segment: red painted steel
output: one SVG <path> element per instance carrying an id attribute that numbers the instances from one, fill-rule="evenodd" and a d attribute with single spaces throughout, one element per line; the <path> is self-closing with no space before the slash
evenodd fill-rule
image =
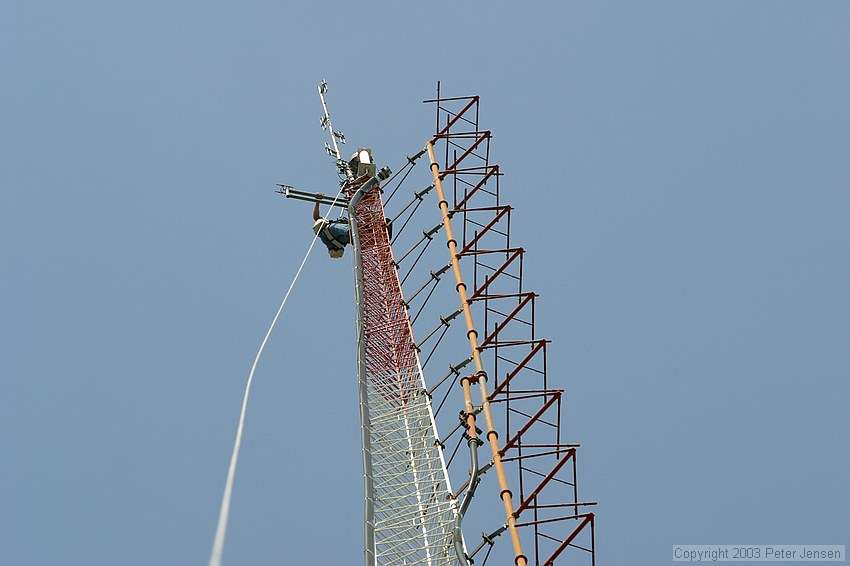
<path id="1" fill-rule="evenodd" d="M 355 217 L 359 233 L 364 290 L 364 325 L 367 372 L 375 388 L 390 402 L 397 406 L 405 404 L 417 386 L 415 382 L 418 374 L 415 346 L 410 323 L 393 257 L 380 190 L 376 188 L 364 196 L 357 207 Z M 362 183 L 363 179 L 347 186 L 347 193 L 350 197 Z"/>
<path id="2" fill-rule="evenodd" d="M 495 386 L 487 400 L 505 409 L 501 419 L 508 441 L 501 450 L 502 462 L 514 466 L 514 478 L 519 480 L 519 506 L 513 515 L 530 514 L 516 527 L 530 529 L 534 534 L 534 556 L 529 558 L 530 564 L 552 564 L 570 549 L 571 556 L 586 557 L 595 565 L 594 514 L 579 514 L 579 507 L 595 503 L 579 501 L 576 465 L 577 444 L 561 443 L 560 415 L 562 390 L 547 388 L 546 340 L 536 337 L 534 325 L 535 294 L 523 290 L 522 266 L 525 250 L 510 242 L 510 208 L 500 202 L 498 165 L 489 163 L 491 132 L 478 129 L 478 97 L 440 98 L 438 89 L 437 108 L 437 131 L 432 143 L 445 143 L 446 168 L 439 172 L 440 179 L 452 180 L 455 188 L 454 203 L 449 203 L 454 216 L 464 219 L 463 241 L 458 242 L 458 257 L 472 260 L 475 266 L 474 283 L 468 301 L 484 312 L 483 341 L 477 349 L 489 355 L 494 369 L 487 372 Z M 589 536 L 590 542 L 581 547 L 580 541 Z M 486 183 L 495 181 L 495 189 Z M 485 535 L 485 544 L 493 544 Z M 534 487 L 529 493 L 525 485 Z"/>

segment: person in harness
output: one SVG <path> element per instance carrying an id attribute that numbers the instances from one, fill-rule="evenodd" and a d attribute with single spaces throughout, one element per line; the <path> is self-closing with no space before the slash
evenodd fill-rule
<path id="1" fill-rule="evenodd" d="M 313 210 L 313 231 L 326 246 L 330 257 L 336 259 L 343 257 L 345 246 L 350 243 L 350 228 L 348 219 L 343 217 L 332 221 L 320 215 L 319 207 L 319 203 L 315 202 Z M 320 198 L 324 195 L 317 192 L 316 196 Z"/>
<path id="2" fill-rule="evenodd" d="M 338 259 L 342 257 L 346 246 L 351 242 L 349 221 L 345 216 L 333 221 L 321 216 L 319 209 L 319 202 L 315 201 L 313 211 L 313 230 L 327 247 L 331 258 Z M 372 158 L 371 150 L 367 148 L 361 148 L 350 157 L 347 168 L 353 178 L 360 179 L 367 177 L 372 177 L 372 181 L 366 181 L 367 186 L 373 181 L 377 187 L 378 180 L 383 181 L 391 176 L 391 172 L 387 166 L 377 171 Z M 391 221 L 387 217 L 386 222 L 388 238 L 392 237 Z M 317 199 L 321 199 L 325 195 L 316 192 Z"/>

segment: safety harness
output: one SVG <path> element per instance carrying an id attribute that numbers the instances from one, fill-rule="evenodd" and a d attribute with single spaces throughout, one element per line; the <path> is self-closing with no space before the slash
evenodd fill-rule
<path id="1" fill-rule="evenodd" d="M 337 239 L 329 229 L 331 224 L 348 224 L 348 219 L 344 217 L 340 217 L 339 219 L 332 221 L 325 219 L 323 221 L 321 231 L 322 235 L 332 244 L 334 248 L 340 250 L 344 249 L 346 244 Z"/>

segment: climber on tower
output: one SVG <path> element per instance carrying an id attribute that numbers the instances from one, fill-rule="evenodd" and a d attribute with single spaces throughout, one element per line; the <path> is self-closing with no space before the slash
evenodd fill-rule
<path id="1" fill-rule="evenodd" d="M 337 259 L 343 257 L 345 246 L 351 242 L 349 220 L 344 217 L 332 221 L 320 215 L 318 199 L 313 206 L 313 230 L 327 247 L 331 258 Z M 364 186 L 371 185 L 377 186 L 378 182 L 387 179 L 392 172 L 386 166 L 377 172 L 373 161 L 370 149 L 361 148 L 351 156 L 346 167 L 351 174 L 350 178 L 359 179 L 366 177 L 372 178 L 365 182 Z M 387 228 L 389 237 L 391 238 L 391 220 L 386 218 Z M 316 198 L 321 200 L 323 193 L 316 193 Z"/>

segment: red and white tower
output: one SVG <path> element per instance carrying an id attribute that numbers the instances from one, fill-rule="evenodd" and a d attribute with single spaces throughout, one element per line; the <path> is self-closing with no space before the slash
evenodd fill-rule
<path id="1" fill-rule="evenodd" d="M 490 162 L 490 132 L 479 128 L 479 97 L 441 98 L 430 100 L 437 110 L 437 131 L 398 173 L 386 182 L 377 175 L 368 150 L 359 149 L 353 161 L 343 161 L 337 142 L 345 138 L 333 129 L 325 101 L 326 83 L 318 87 L 332 144 L 325 146 L 343 175 L 342 196 L 332 202 L 348 208 L 356 291 L 358 352 L 357 359 L 364 486 L 364 561 L 366 565 L 462 565 L 512 562 L 518 566 L 562 563 L 595 565 L 594 514 L 586 509 L 596 503 L 579 500 L 576 458 L 579 445 L 565 441 L 560 422 L 564 391 L 550 381 L 546 353 L 550 341 L 537 336 L 534 319 L 539 297 L 524 287 L 523 264 L 525 249 L 511 241 L 511 207 L 502 202 L 499 166 Z M 393 235 L 388 230 L 387 202 L 396 196 L 422 156 L 427 156 L 430 171 L 392 219 Z M 424 366 L 446 363 L 430 386 L 424 377 Z M 430 245 L 441 239 L 447 247 Z"/>

